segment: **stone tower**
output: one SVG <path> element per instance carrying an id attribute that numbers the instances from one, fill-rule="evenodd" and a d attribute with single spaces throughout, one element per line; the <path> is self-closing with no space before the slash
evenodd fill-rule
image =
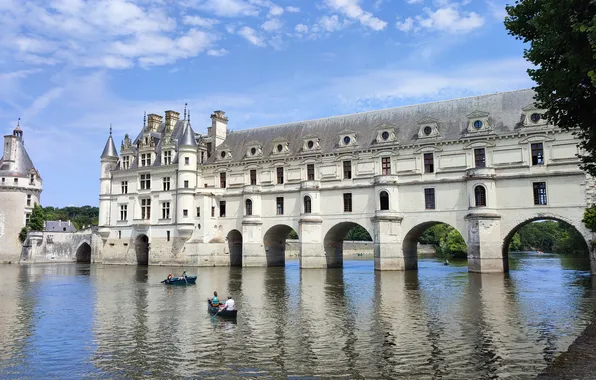
<path id="1" fill-rule="evenodd" d="M 100 158 L 101 162 L 100 185 L 99 222 L 98 220 L 99 233 L 105 240 L 109 234 L 109 229 L 101 228 L 105 226 L 109 226 L 111 213 L 110 207 L 112 187 L 112 170 L 114 170 L 118 161 L 118 153 L 112 137 L 112 129 L 110 126 L 110 133 L 102 154 Z"/>
<path id="2" fill-rule="evenodd" d="M 20 118 L 12 134 L 4 136 L 3 154 L 0 162 L 0 263 L 18 263 L 21 252 L 21 244 L 18 237 L 20 231 L 28 221 L 34 205 L 40 203 L 40 195 L 42 191 L 42 180 L 32 162 L 25 148 L 23 138 L 23 132 L 20 127 Z"/>

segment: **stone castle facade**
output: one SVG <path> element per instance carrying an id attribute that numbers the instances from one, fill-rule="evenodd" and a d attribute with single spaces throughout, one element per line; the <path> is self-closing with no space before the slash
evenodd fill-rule
<path id="1" fill-rule="evenodd" d="M 425 229 L 436 223 L 449 223 L 461 233 L 468 246 L 470 271 L 497 272 L 507 270 L 507 247 L 515 231 L 523 224 L 540 219 L 564 220 L 578 229 L 589 242 L 590 235 L 580 221 L 591 196 L 591 182 L 578 167 L 578 140 L 571 134 L 545 122 L 542 111 L 533 106 L 533 90 L 522 90 L 251 129 L 230 131 L 224 111 L 214 111 L 206 135 L 195 133 L 185 106 L 184 115 L 174 111 L 148 115 L 138 135 L 125 136 L 118 151 L 111 133 L 101 157 L 99 233 L 104 245 L 92 260 L 106 263 L 209 266 L 218 265 L 266 266 L 284 264 L 285 241 L 291 229 L 297 232 L 301 268 L 341 267 L 343 258 L 343 238 L 356 224 L 365 228 L 373 239 L 376 270 L 400 270 L 417 268 L 416 241 Z"/>
<path id="2" fill-rule="evenodd" d="M 18 122 L 16 127 L 11 135 L 4 136 L 3 154 L 0 160 L 0 263 L 18 263 L 21 256 L 21 243 L 18 237 L 21 230 L 27 223 L 34 205 L 40 203 L 40 197 L 42 190 L 42 179 L 29 156 L 25 148 L 22 130 Z"/>

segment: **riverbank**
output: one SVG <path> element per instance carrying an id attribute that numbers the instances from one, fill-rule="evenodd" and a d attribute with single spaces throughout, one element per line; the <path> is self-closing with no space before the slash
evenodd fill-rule
<path id="1" fill-rule="evenodd" d="M 596 323 L 591 323 L 583 332 L 569 347 L 567 351 L 558 356 L 544 371 L 537 376 L 537 380 L 589 380 L 596 378 Z"/>

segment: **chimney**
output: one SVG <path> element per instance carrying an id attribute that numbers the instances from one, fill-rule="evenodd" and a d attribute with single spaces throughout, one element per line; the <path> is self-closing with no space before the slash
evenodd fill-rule
<path id="1" fill-rule="evenodd" d="M 225 141 L 227 132 L 227 127 L 228 119 L 225 115 L 225 112 L 220 110 L 215 110 L 211 116 L 212 122 L 212 126 L 208 130 L 208 135 L 212 137 L 216 147 Z"/>
<path id="2" fill-rule="evenodd" d="M 148 120 L 147 121 L 147 127 L 150 132 L 156 132 L 159 128 L 159 127 L 162 122 L 163 118 L 161 115 L 155 114 L 150 114 L 148 115 L 147 116 Z"/>
<path id="3" fill-rule="evenodd" d="M 166 116 L 165 119 L 165 127 L 166 125 L 165 131 L 170 134 L 172 133 L 176 124 L 179 119 L 180 113 L 172 110 L 168 110 L 164 112 Z"/>

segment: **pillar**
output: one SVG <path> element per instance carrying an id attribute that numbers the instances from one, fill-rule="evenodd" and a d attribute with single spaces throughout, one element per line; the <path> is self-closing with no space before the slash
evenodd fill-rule
<path id="1" fill-rule="evenodd" d="M 375 215 L 372 219 L 374 231 L 373 237 L 374 243 L 374 264 L 375 270 L 402 270 L 415 269 L 416 261 L 414 257 L 414 268 L 411 268 L 411 260 L 405 257 L 402 247 L 401 225 L 402 217 L 396 213 L 384 211 L 377 211 Z"/>
<path id="2" fill-rule="evenodd" d="M 267 267 L 267 258 L 264 249 L 263 240 L 262 223 L 260 218 L 255 218 L 245 217 L 242 223 L 242 229 L 243 245 L 242 249 L 243 253 L 242 264 L 243 267 Z"/>
<path id="3" fill-rule="evenodd" d="M 465 218 L 467 223 L 468 235 L 468 269 L 470 272 L 487 273 L 492 273 L 505 272 L 507 268 L 503 255 L 502 238 L 500 228 L 500 216 L 495 214 L 485 213 L 468 214 Z"/>
<path id="4" fill-rule="evenodd" d="M 300 241 L 299 246 L 300 268 L 327 268 L 328 265 L 323 242 L 322 225 L 322 219 L 318 216 L 306 216 L 305 213 L 299 222 L 300 230 L 298 234 Z"/>

